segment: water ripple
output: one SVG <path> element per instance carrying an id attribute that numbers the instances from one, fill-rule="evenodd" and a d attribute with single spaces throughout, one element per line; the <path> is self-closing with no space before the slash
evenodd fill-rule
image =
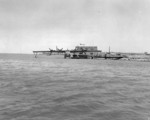
<path id="1" fill-rule="evenodd" d="M 75 60 L 59 58 L 55 57 L 43 56 L 36 59 L 31 55 L 3 54 L 0 57 L 0 119 L 3 120 L 148 120 L 150 117 L 150 80 L 149 82 L 150 74 L 149 76 L 150 71 L 149 62 L 118 61 L 108 60 Z"/>

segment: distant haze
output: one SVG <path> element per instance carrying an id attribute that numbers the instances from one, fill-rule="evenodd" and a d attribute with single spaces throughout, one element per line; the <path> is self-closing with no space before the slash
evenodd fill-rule
<path id="1" fill-rule="evenodd" d="M 98 46 L 98 50 L 107 51 L 110 45 L 111 50 L 115 52 L 150 52 L 150 0 L 0 0 L 0 53 L 32 53 L 33 50 L 48 50 L 48 48 L 56 49 L 55 47 L 67 49 L 73 49 L 77 45 L 81 43 L 87 45 L 91 45 Z"/>

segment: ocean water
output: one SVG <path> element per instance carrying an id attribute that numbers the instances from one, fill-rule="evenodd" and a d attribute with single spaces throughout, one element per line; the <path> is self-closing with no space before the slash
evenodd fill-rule
<path id="1" fill-rule="evenodd" d="M 39 56 L 35 59 L 33 55 L 15 54 L 0 54 L 0 120 L 150 120 L 150 62 L 146 62 L 126 61 L 118 60 L 82 59 L 63 59 L 63 56 Z"/>

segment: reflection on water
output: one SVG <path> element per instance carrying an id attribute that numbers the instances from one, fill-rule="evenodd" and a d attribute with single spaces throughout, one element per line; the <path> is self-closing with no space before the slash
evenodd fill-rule
<path id="1" fill-rule="evenodd" d="M 147 120 L 150 116 L 150 62 L 121 61 L 109 60 L 79 60 L 65 59 L 61 56 L 41 56 L 36 59 L 31 55 L 4 54 L 0 54 L 0 120 Z"/>

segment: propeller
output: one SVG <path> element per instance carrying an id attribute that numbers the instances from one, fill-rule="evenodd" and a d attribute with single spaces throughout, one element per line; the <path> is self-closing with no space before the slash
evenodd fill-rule
<path id="1" fill-rule="evenodd" d="M 56 45 L 56 50 L 61 51 L 63 50 L 63 48 L 59 49 Z"/>
<path id="2" fill-rule="evenodd" d="M 48 54 L 51 55 L 53 51 L 53 50 L 49 48 L 50 53 Z"/>
<path id="3" fill-rule="evenodd" d="M 58 54 L 62 52 L 63 48 L 59 49 L 56 45 L 56 49 L 58 53 Z"/>

